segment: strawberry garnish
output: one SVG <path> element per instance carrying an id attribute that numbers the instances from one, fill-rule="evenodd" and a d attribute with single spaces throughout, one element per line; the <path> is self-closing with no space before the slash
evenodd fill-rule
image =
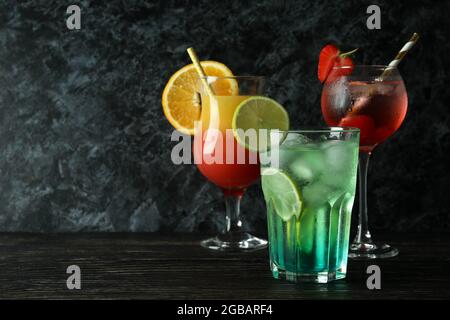
<path id="1" fill-rule="evenodd" d="M 325 82 L 329 75 L 333 67 L 345 66 L 349 68 L 343 68 L 333 73 L 336 77 L 350 74 L 352 72 L 354 64 L 352 60 L 349 56 L 358 50 L 356 49 L 346 53 L 340 53 L 339 49 L 333 45 L 326 45 L 320 52 L 318 68 L 318 77 L 321 83 Z"/>
<path id="2" fill-rule="evenodd" d="M 319 59 L 318 70 L 318 77 L 321 83 L 323 83 L 326 79 L 329 73 L 334 65 L 339 54 L 339 49 L 333 45 L 325 45 L 327 46 L 323 47 L 320 53 Z"/>

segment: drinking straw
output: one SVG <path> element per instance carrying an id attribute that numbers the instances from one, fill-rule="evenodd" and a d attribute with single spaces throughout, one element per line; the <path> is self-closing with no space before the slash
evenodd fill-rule
<path id="1" fill-rule="evenodd" d="M 213 96 L 214 95 L 213 91 L 211 87 L 208 83 L 207 81 L 206 74 L 203 69 L 197 56 L 194 49 L 191 47 L 187 49 L 187 51 L 193 63 L 195 68 L 198 73 L 203 84 L 209 96 Z"/>
<path id="2" fill-rule="evenodd" d="M 213 91 L 211 87 L 208 83 L 206 74 L 203 69 L 197 56 L 194 49 L 191 46 L 187 51 L 193 63 L 196 70 L 199 75 L 203 85 L 205 88 L 210 99 L 210 118 L 208 128 L 219 129 L 219 118 L 220 116 L 218 108 L 218 103 L 216 99 Z M 219 137 L 219 130 L 207 130 L 203 147 L 203 154 L 213 154 Z"/>
<path id="3" fill-rule="evenodd" d="M 378 80 L 381 81 L 387 76 L 391 73 L 392 69 L 396 68 L 398 65 L 402 60 L 406 54 L 415 44 L 419 38 L 419 35 L 416 33 L 414 33 L 408 42 L 403 46 L 394 59 L 390 62 L 388 66 L 383 72 Z"/>

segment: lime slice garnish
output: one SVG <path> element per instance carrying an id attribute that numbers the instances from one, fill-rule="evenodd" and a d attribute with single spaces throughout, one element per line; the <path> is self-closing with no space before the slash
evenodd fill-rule
<path id="1" fill-rule="evenodd" d="M 274 168 L 263 168 L 261 174 L 262 187 L 266 203 L 272 202 L 276 213 L 285 221 L 290 220 L 294 215 L 299 219 L 302 208 L 302 196 L 300 191 L 293 180 L 284 172 Z"/>
<path id="2" fill-rule="evenodd" d="M 238 143 L 252 151 L 266 151 L 270 146 L 270 129 L 278 129 L 281 131 L 287 131 L 289 128 L 289 117 L 287 111 L 278 103 L 272 99 L 260 96 L 253 96 L 241 102 L 234 112 L 232 123 L 233 132 Z M 281 142 L 283 138 L 282 135 L 279 135 L 279 141 L 272 141 L 272 144 Z M 260 131 L 260 129 L 267 129 L 264 131 Z"/>

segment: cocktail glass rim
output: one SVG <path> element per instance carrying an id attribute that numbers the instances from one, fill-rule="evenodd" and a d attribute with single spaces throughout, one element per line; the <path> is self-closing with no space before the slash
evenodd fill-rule
<path id="1" fill-rule="evenodd" d="M 393 66 L 385 65 L 380 65 L 376 64 L 372 65 L 368 64 L 355 64 L 357 65 L 349 66 L 344 65 L 338 66 L 333 66 L 332 69 L 352 69 L 359 68 L 357 69 L 365 68 L 382 69 L 380 70 L 388 69 L 397 70 L 397 67 Z"/>
<path id="2" fill-rule="evenodd" d="M 305 126 L 307 127 L 302 127 L 298 129 L 281 130 L 277 129 L 269 129 L 272 130 L 277 130 L 278 132 L 285 133 L 320 133 L 339 132 L 360 132 L 360 129 L 355 127 L 340 126 L 326 127 L 327 126 L 321 127 L 310 126 L 312 127 Z"/>

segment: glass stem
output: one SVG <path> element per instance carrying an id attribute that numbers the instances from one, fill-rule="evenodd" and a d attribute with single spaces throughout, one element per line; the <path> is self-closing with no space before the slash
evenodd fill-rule
<path id="1" fill-rule="evenodd" d="M 362 244 L 372 244 L 371 235 L 368 228 L 368 223 L 367 200 L 367 176 L 369 163 L 369 159 L 371 154 L 370 152 L 360 152 L 359 155 L 359 219 L 358 232 L 354 242 Z"/>
<path id="2" fill-rule="evenodd" d="M 241 233 L 242 222 L 240 218 L 240 202 L 243 194 L 238 194 L 231 192 L 224 192 L 225 203 L 226 209 L 226 229 L 223 235 L 228 238 L 232 238 L 235 235 Z"/>

